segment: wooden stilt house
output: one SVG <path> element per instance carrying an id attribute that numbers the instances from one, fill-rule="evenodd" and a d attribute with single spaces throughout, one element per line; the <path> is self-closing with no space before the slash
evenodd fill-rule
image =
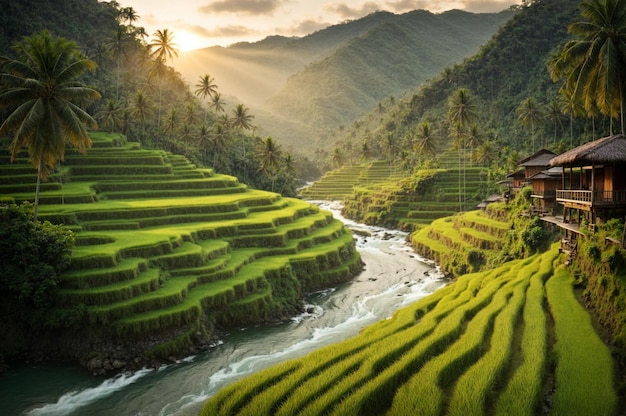
<path id="1" fill-rule="evenodd" d="M 579 224 L 584 220 L 592 229 L 599 219 L 606 220 L 612 218 L 623 218 L 626 213 L 626 138 L 622 135 L 613 135 L 584 144 L 555 157 L 550 160 L 550 166 L 563 168 L 560 188 L 556 192 L 556 202 L 563 205 L 563 223 L 569 223 Z"/>

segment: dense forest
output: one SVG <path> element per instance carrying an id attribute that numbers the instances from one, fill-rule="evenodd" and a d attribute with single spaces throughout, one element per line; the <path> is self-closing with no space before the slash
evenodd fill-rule
<path id="1" fill-rule="evenodd" d="M 215 167 L 217 171 L 237 176 L 243 182 L 259 189 L 272 189 L 294 196 L 297 183 L 294 177 L 315 175 L 316 171 L 307 161 L 286 151 L 271 137 L 262 137 L 257 134 L 255 116 L 246 104 L 227 100 L 228 91 L 221 91 L 209 68 L 198 68 L 193 81 L 188 84 L 171 64 L 178 54 L 175 35 L 166 28 L 150 34 L 137 24 L 141 17 L 130 7 L 124 7 L 117 2 L 49 1 L 42 0 L 20 3 L 3 0 L 0 4 L 0 26 L 4 32 L 0 40 L 0 54 L 12 57 L 11 44 L 46 28 L 51 33 L 77 42 L 86 56 L 97 64 L 95 72 L 87 74 L 85 81 L 101 93 L 102 99 L 92 104 L 87 111 L 94 115 L 101 131 L 121 133 L 130 141 L 139 141 L 145 146 L 164 149 L 183 154 L 200 165 Z"/>
<path id="2" fill-rule="evenodd" d="M 400 97 L 390 97 L 380 102 L 376 110 L 357 119 L 333 133 L 338 145 L 329 150 L 322 141 L 318 146 L 319 162 L 332 169 L 338 162 L 359 161 L 374 155 L 383 155 L 398 167 L 406 167 L 409 171 L 427 161 L 431 167 L 440 164 L 434 154 L 465 147 L 474 164 L 493 167 L 495 176 L 501 177 L 516 169 L 517 161 L 543 146 L 558 152 L 609 133 L 610 120 L 598 113 L 591 117 L 584 117 L 559 90 L 562 84 L 552 81 L 548 65 L 552 56 L 569 38 L 566 27 L 580 15 L 578 0 L 561 1 L 543 0 L 528 3 L 475 55 L 445 69 L 423 86 Z M 463 132 L 464 144 L 449 117 L 449 113 L 461 89 L 472 110 L 472 116 Z"/>

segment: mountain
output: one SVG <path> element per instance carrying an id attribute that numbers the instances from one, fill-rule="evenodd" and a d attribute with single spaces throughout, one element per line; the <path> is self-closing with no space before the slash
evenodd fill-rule
<path id="1" fill-rule="evenodd" d="M 547 61 L 569 39 L 566 27 L 580 16 L 579 0 L 540 0 L 523 7 L 474 55 L 452 66 L 448 66 L 436 76 L 398 100 L 386 100 L 382 108 L 363 115 L 350 125 L 332 133 L 345 159 L 360 161 L 359 150 L 365 142 L 374 154 L 383 155 L 385 137 L 394 137 L 396 148 L 410 151 L 415 143 L 415 130 L 424 122 L 428 122 L 439 150 L 444 151 L 450 147 L 450 127 L 447 117 L 448 99 L 461 88 L 467 89 L 475 102 L 477 115 L 475 122 L 482 139 L 491 138 L 492 149 L 489 156 L 495 164 L 504 168 L 507 156 L 513 153 L 532 154 L 531 132 L 522 125 L 516 110 L 527 97 L 534 97 L 547 117 L 534 128 L 538 144 L 558 150 L 590 139 L 593 131 L 596 137 L 600 137 L 608 122 L 600 116 L 594 121 L 573 118 L 570 138 L 570 115 L 560 113 L 558 91 L 561 84 L 551 81 Z M 556 104 L 557 112 L 549 111 Z M 332 148 L 327 148 L 329 155 Z"/>
<path id="2" fill-rule="evenodd" d="M 255 43 L 241 43 L 226 47 L 214 47 L 183 54 L 174 65 L 192 85 L 204 72 L 213 76 L 220 89 L 233 95 L 253 109 L 256 124 L 261 127 L 261 133 L 277 138 L 285 145 L 292 145 L 300 150 L 312 150 L 312 145 L 318 139 L 340 126 L 351 122 L 359 115 L 375 108 L 382 99 L 411 90 L 439 72 L 445 67 L 471 55 L 496 32 L 498 28 L 515 14 L 515 10 L 486 14 L 474 14 L 456 10 L 438 14 L 419 10 L 399 15 L 382 11 L 371 14 L 361 19 L 332 26 L 301 38 L 271 37 Z"/>

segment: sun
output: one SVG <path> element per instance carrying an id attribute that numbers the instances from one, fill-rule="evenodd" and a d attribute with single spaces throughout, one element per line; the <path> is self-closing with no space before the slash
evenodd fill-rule
<path id="1" fill-rule="evenodd" d="M 175 42 L 178 46 L 180 50 L 184 52 L 204 47 L 203 43 L 201 38 L 196 35 L 186 31 L 180 31 L 175 34 Z"/>

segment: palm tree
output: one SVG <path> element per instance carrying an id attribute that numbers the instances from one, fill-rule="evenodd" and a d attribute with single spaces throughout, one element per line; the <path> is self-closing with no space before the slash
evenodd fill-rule
<path id="1" fill-rule="evenodd" d="M 556 142 L 557 138 L 557 129 L 559 126 L 563 127 L 563 113 L 559 101 L 555 100 L 551 100 L 547 107 L 546 116 L 547 120 L 553 123 L 554 128 L 554 132 L 553 141 Z"/>
<path id="2" fill-rule="evenodd" d="M 231 127 L 241 130 L 243 129 L 248 130 L 252 128 L 251 122 L 254 117 L 248 113 L 249 109 L 242 104 L 238 104 L 233 110 L 234 117 L 231 121 Z M 245 159 L 246 150 L 245 149 L 245 137 L 241 136 L 242 144 L 242 150 L 243 148 L 242 158 Z"/>
<path id="3" fill-rule="evenodd" d="M 170 141 L 172 138 L 174 133 L 175 133 L 178 126 L 178 111 L 176 108 L 172 108 L 168 113 L 166 119 L 164 123 L 164 129 L 168 134 Z"/>
<path id="4" fill-rule="evenodd" d="M 621 133 L 625 133 L 625 114 L 626 46 L 626 0 L 588 0 L 581 3 L 583 21 L 572 23 L 568 28 L 569 32 L 581 38 L 567 42 L 559 53 L 551 61 L 549 66 L 552 79 L 556 81 L 564 78 L 564 88 L 572 92 L 573 99 L 583 104 L 587 113 L 594 113 L 596 109 L 606 116 L 620 119 Z"/>
<path id="5" fill-rule="evenodd" d="M 116 132 L 116 129 L 121 126 L 120 107 L 114 99 L 108 99 L 106 103 L 104 108 L 99 112 L 98 117 L 101 120 L 100 125 L 106 129 L 110 132 Z"/>
<path id="6" fill-rule="evenodd" d="M 519 119 L 524 127 L 530 125 L 531 130 L 532 148 L 533 154 L 535 151 L 535 127 L 544 121 L 544 112 L 542 107 L 534 97 L 528 97 L 520 103 L 516 111 Z"/>
<path id="7" fill-rule="evenodd" d="M 470 161 L 472 161 L 474 150 L 477 147 L 482 143 L 483 139 L 483 134 L 477 124 L 472 124 L 469 129 L 466 135 L 467 144 L 470 148 Z"/>
<path id="8" fill-rule="evenodd" d="M 260 143 L 257 149 L 257 156 L 260 161 L 260 165 L 259 170 L 272 178 L 272 186 L 271 191 L 274 191 L 275 174 L 279 169 L 282 157 L 282 152 L 279 145 L 270 137 L 267 137 L 264 141 Z"/>
<path id="9" fill-rule="evenodd" d="M 162 61 L 166 64 L 168 60 L 173 60 L 173 58 L 178 56 L 178 52 L 177 45 L 174 41 L 174 34 L 167 29 L 158 30 L 152 35 L 156 38 L 148 45 L 150 52 L 150 57 L 158 61 Z"/>
<path id="10" fill-rule="evenodd" d="M 469 90 L 461 88 L 448 99 L 448 119 L 459 142 L 459 210 L 463 211 L 462 199 L 465 194 L 465 144 L 464 142 L 465 128 L 475 120 L 478 116 L 474 100 Z M 463 181 L 461 188 L 461 172 Z"/>
<path id="11" fill-rule="evenodd" d="M 433 158 L 437 152 L 437 147 L 435 143 L 435 139 L 433 130 L 429 122 L 422 122 L 417 129 L 416 136 L 418 140 L 415 145 L 414 150 L 418 153 L 422 155 L 428 155 Z"/>
<path id="12" fill-rule="evenodd" d="M 120 25 L 117 29 L 112 38 L 108 39 L 105 44 L 106 49 L 113 55 L 113 57 L 116 61 L 116 100 L 119 100 L 119 91 L 121 68 L 121 58 L 127 55 L 127 48 L 132 44 L 133 40 L 132 36 L 128 32 L 127 27 Z"/>
<path id="13" fill-rule="evenodd" d="M 195 85 L 196 89 L 194 92 L 196 95 L 204 99 L 213 97 L 213 95 L 217 93 L 217 86 L 214 82 L 214 78 L 207 74 L 203 75 L 205 76 L 201 76 L 199 82 Z"/>
<path id="14" fill-rule="evenodd" d="M 563 114 L 569 115 L 570 127 L 570 147 L 574 146 L 573 145 L 573 119 L 578 116 L 584 115 L 584 108 L 573 97 L 572 93 L 562 88 L 559 92 L 559 103 L 560 109 Z"/>
<path id="15" fill-rule="evenodd" d="M 119 12 L 119 17 L 121 21 L 126 21 L 131 28 L 135 22 L 139 20 L 140 17 L 132 7 L 124 7 L 126 8 L 122 8 Z"/>
<path id="16" fill-rule="evenodd" d="M 213 161 L 213 167 L 217 169 L 217 158 L 219 154 L 221 154 L 226 147 L 229 135 L 228 133 L 228 129 L 219 123 L 214 124 L 213 141 L 214 156 Z"/>
<path id="17" fill-rule="evenodd" d="M 232 127 L 240 129 L 248 130 L 252 128 L 251 122 L 254 117 L 253 115 L 248 114 L 249 109 L 242 104 L 238 104 L 233 111 Z"/>
<path id="18" fill-rule="evenodd" d="M 140 90 L 136 94 L 134 98 L 130 112 L 130 117 L 134 120 L 138 121 L 142 127 L 142 140 L 145 135 L 145 126 L 147 118 L 151 115 L 151 111 L 152 109 L 149 101 L 144 92 Z"/>
<path id="19" fill-rule="evenodd" d="M 197 135 L 198 147 L 204 150 L 204 161 L 206 161 L 208 151 L 211 147 L 212 143 L 211 138 L 211 134 L 209 129 L 206 125 L 202 125 Z"/>
<path id="20" fill-rule="evenodd" d="M 15 159 L 23 147 L 28 148 L 29 158 L 38 171 L 36 187 L 33 218 L 36 222 L 39 202 L 40 181 L 48 176 L 48 169 L 53 168 L 57 160 L 64 160 L 65 148 L 67 142 L 83 153 L 91 144 L 86 127 L 97 127 L 96 121 L 80 106 L 91 100 L 100 99 L 100 94 L 77 80 L 86 72 L 95 69 L 95 63 L 83 57 L 80 53 L 76 43 L 60 37 L 54 37 L 45 30 L 38 34 L 24 38 L 23 42 L 14 44 L 18 59 L 0 57 L 0 107 L 9 107 L 14 109 L 0 126 L 0 135 L 14 133 L 10 146 L 11 160 Z"/>
<path id="21" fill-rule="evenodd" d="M 219 92 L 215 92 L 212 96 L 211 98 L 210 107 L 214 109 L 216 115 L 220 112 L 224 112 L 224 108 L 225 102 L 222 98 L 221 94 Z"/>

